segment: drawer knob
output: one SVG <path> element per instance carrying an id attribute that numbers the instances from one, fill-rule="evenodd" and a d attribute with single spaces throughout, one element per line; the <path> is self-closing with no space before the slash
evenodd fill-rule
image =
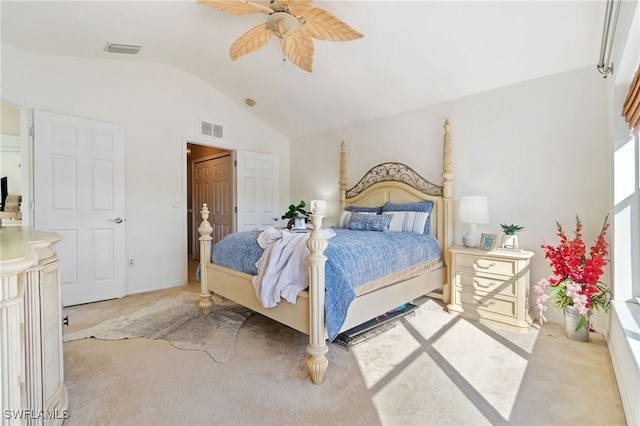
<path id="1" fill-rule="evenodd" d="M 474 283 L 477 287 L 486 288 L 490 288 L 496 284 L 494 281 L 493 283 L 493 281 L 487 284 L 482 283 L 477 280 L 474 279 Z"/>
<path id="2" fill-rule="evenodd" d="M 479 260 L 476 260 L 474 263 L 478 268 L 483 269 L 489 269 L 497 265 L 495 264 L 497 263 L 492 262 L 488 264 L 482 265 Z"/>

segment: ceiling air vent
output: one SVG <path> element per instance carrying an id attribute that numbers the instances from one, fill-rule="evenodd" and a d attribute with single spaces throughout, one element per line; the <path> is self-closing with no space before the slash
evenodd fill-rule
<path id="1" fill-rule="evenodd" d="M 105 50 L 111 53 L 132 54 L 138 54 L 142 47 L 140 46 L 123 44 L 107 43 Z"/>
<path id="2" fill-rule="evenodd" d="M 223 138 L 223 127 L 219 125 L 211 123 L 212 122 L 201 121 L 201 134 L 206 136 L 210 136 L 219 138 Z"/>

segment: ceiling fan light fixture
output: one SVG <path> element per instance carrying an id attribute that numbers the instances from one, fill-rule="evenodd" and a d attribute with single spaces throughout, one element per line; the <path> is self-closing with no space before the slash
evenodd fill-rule
<path id="1" fill-rule="evenodd" d="M 130 54 L 138 54 L 143 46 L 133 45 L 110 43 L 106 45 L 104 50 L 111 53 Z"/>
<path id="2" fill-rule="evenodd" d="M 321 8 L 314 8 L 311 4 L 314 0 L 270 0 L 269 7 L 251 0 L 197 0 L 197 3 L 209 6 L 230 14 L 251 14 L 262 13 L 268 15 L 265 23 L 257 25 L 247 31 L 230 46 L 230 58 L 234 61 L 243 56 L 264 47 L 275 34 L 278 38 L 282 48 L 283 62 L 288 60 L 301 69 L 308 72 L 312 72 L 314 48 L 313 39 L 328 41 L 347 41 L 362 38 L 363 35 L 329 12 Z"/>
<path id="3" fill-rule="evenodd" d="M 286 12 L 276 12 L 268 16 L 266 24 L 267 28 L 271 30 L 277 36 L 282 39 L 293 35 L 297 30 L 300 24 L 299 20 L 294 16 Z"/>

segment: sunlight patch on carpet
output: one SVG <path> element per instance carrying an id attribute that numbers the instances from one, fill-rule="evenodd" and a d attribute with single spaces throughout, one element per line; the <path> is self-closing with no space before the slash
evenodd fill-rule
<path id="1" fill-rule="evenodd" d="M 231 359 L 235 353 L 236 337 L 241 327 L 253 311 L 214 295 L 214 304 L 209 315 L 203 315 L 197 305 L 200 298 L 198 293 L 190 292 L 183 292 L 173 299 L 166 299 L 134 313 L 107 320 L 93 327 L 64 335 L 64 342 L 88 338 L 95 338 L 103 340 L 118 340 L 132 338 L 163 339 L 168 341 L 177 349 L 206 351 L 217 362 L 222 363 Z"/>

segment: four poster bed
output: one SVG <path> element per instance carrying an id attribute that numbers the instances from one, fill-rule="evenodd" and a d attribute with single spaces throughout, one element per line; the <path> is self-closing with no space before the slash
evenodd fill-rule
<path id="1" fill-rule="evenodd" d="M 449 125 L 448 120 L 444 125 L 442 184 L 438 185 L 427 181 L 406 165 L 399 163 L 384 163 L 374 167 L 351 189 L 347 189 L 345 146 L 342 142 L 340 162 L 340 201 L 343 212 L 335 231 L 321 228 L 322 217 L 315 208 L 310 218 L 314 229 L 303 236 L 308 250 L 308 288 L 297 293 L 292 303 L 283 299 L 273 307 L 266 308 L 256 293 L 255 272 L 248 273 L 235 266 L 223 266 L 224 262 L 215 260 L 218 251 L 222 251 L 224 244 L 215 244 L 212 263 L 211 226 L 208 221 L 209 212 L 205 203 L 202 212 L 203 220 L 199 228 L 201 264 L 200 274 L 201 288 L 200 309 L 207 315 L 212 305 L 212 293 L 226 298 L 299 331 L 309 335 L 307 366 L 313 383 L 320 384 L 328 365 L 326 341 L 334 339 L 338 332 L 350 329 L 423 295 L 442 297 L 445 304 L 449 302 L 450 291 L 447 281 L 447 251 L 452 239 L 453 179 Z M 332 299 L 340 296 L 333 286 L 340 269 L 346 269 L 346 281 L 353 279 L 349 275 L 364 275 L 362 269 L 354 271 L 350 265 L 345 267 L 333 263 L 341 241 L 354 235 L 361 240 L 383 237 L 388 239 L 380 244 L 365 242 L 366 248 L 346 249 L 353 258 L 355 253 L 361 254 L 359 261 L 365 264 L 365 269 L 372 269 L 380 263 L 399 264 L 428 245 L 419 238 L 429 238 L 437 253 L 427 260 L 407 260 L 409 266 L 377 278 L 346 292 L 349 300 L 342 315 L 337 321 L 333 318 L 341 308 L 334 308 Z M 377 229 L 372 223 L 386 222 L 384 226 L 394 226 L 392 219 L 425 217 L 425 213 L 403 212 L 398 210 L 413 210 L 426 205 L 431 206 L 418 232 L 374 232 L 391 228 Z M 405 246 L 386 253 L 382 261 L 376 261 L 368 251 L 371 246 L 381 245 L 388 248 L 395 244 Z M 232 246 L 229 257 L 236 259 L 251 258 Z M 244 232 L 233 234 L 234 238 L 252 238 L 254 246 L 257 232 L 251 236 Z M 372 208 L 383 209 L 389 207 L 392 211 L 366 212 Z M 395 250 L 405 250 L 409 247 L 408 253 L 397 255 Z M 408 243 L 402 238 L 417 239 Z M 338 229 L 341 224 L 349 229 Z"/>

